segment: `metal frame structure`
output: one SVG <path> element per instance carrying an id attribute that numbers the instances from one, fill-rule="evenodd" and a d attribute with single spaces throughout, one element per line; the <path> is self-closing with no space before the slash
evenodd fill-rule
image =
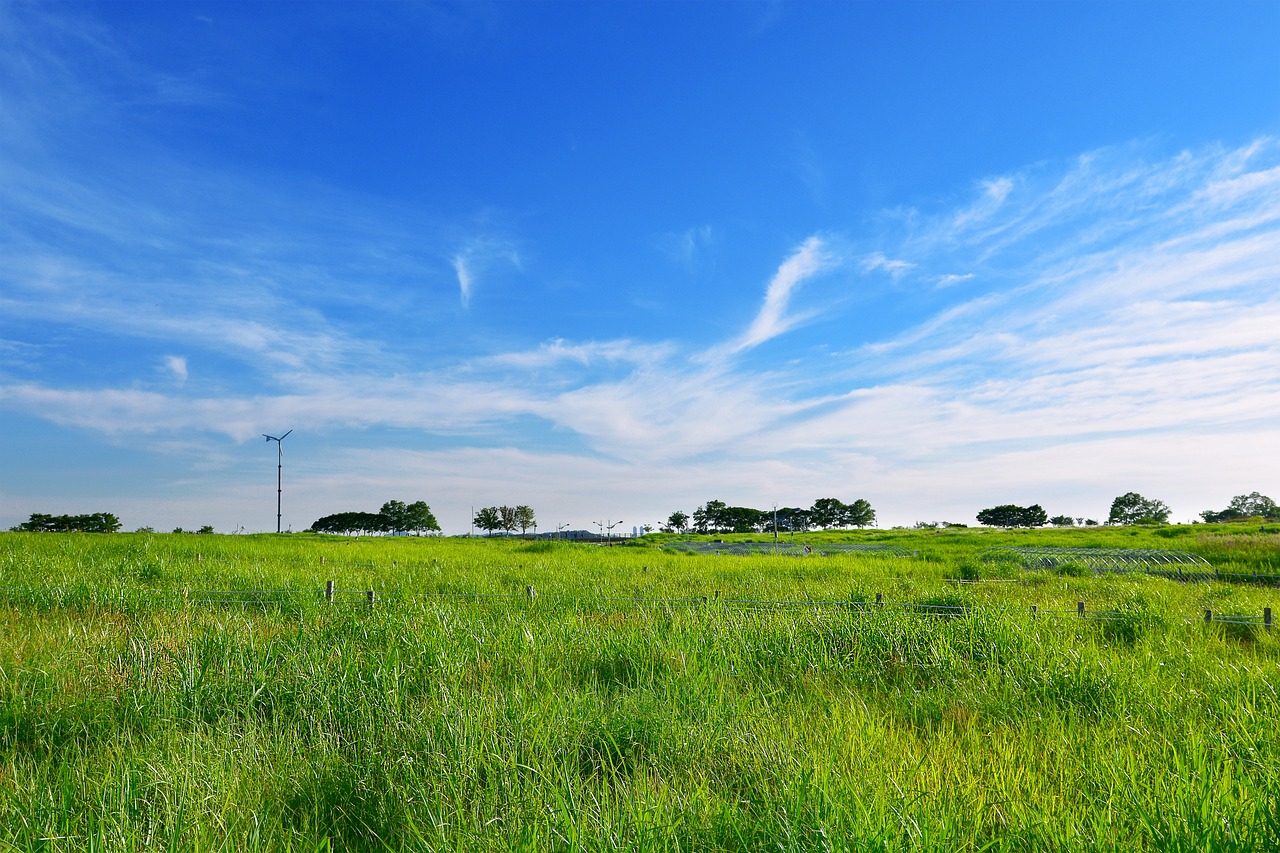
<path id="1" fill-rule="evenodd" d="M 1075 564 L 1097 571 L 1126 571 L 1184 567 L 1200 570 L 1212 567 L 1210 563 L 1202 557 L 1188 552 L 1163 550 L 1135 549 L 1010 546 L 989 548 L 980 555 L 985 561 L 995 562 L 1010 554 L 1024 566 L 1053 569 L 1065 564 Z"/>
<path id="2" fill-rule="evenodd" d="M 720 542 L 699 540 L 666 542 L 662 550 L 703 554 L 745 555 L 756 554 L 794 556 L 816 555 L 823 556 L 846 553 L 868 553 L 885 556 L 910 557 L 915 553 L 894 545 L 875 543 L 828 543 L 810 544 L 783 542 L 750 542 L 738 541 Z"/>

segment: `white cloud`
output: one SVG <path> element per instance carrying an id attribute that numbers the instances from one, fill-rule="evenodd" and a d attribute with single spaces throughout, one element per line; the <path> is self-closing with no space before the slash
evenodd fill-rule
<path id="1" fill-rule="evenodd" d="M 733 348 L 737 351 L 753 347 L 784 333 L 803 320 L 804 316 L 788 315 L 787 310 L 793 292 L 808 279 L 822 272 L 830 270 L 840 263 L 839 258 L 833 254 L 821 238 L 812 235 L 782 263 L 767 287 L 763 305 L 751 325 Z"/>
<path id="2" fill-rule="evenodd" d="M 180 385 L 186 383 L 188 376 L 188 368 L 186 358 L 181 356 L 167 355 L 164 359 L 164 364 L 166 368 L 175 378 Z"/>
<path id="3" fill-rule="evenodd" d="M 54 322 L 106 324 L 123 334 L 169 344 L 218 339 L 234 350 L 268 354 L 274 387 L 238 392 L 198 386 L 205 370 L 188 377 L 185 356 L 157 356 L 172 376 L 188 384 L 181 397 L 169 389 L 62 387 L 53 380 L 0 381 L 0 405 L 60 424 L 95 430 L 120 441 L 144 434 L 150 447 L 166 436 L 191 431 L 248 441 L 272 424 L 295 424 L 338 445 L 324 450 L 331 476 L 309 475 L 315 494 L 343 498 L 336 482 L 366 479 L 369 498 L 386 499 L 386 484 L 433 483 L 437 493 L 496 500 L 514 483 L 567 513 L 597 512 L 604 495 L 619 503 L 614 513 L 647 522 L 713 497 L 749 504 L 804 503 L 824 494 L 869 497 L 889 523 L 935 518 L 968 521 L 983 502 L 1040 502 L 1050 510 L 1097 517 L 1112 494 L 1136 488 L 1172 503 L 1178 515 L 1195 515 L 1195 495 L 1245 492 L 1280 478 L 1280 460 L 1265 449 L 1280 444 L 1280 335 L 1280 146 L 1267 142 L 1248 155 L 1212 151 L 1151 163 L 1097 156 L 1053 174 L 979 188 L 993 208 L 957 236 L 954 210 L 921 219 L 914 231 L 863 249 L 861 268 L 937 282 L 905 328 L 869 341 L 842 337 L 839 324 L 825 324 L 821 347 L 779 345 L 780 357 L 747 369 L 748 351 L 814 316 L 794 306 L 818 276 L 839 267 L 854 236 L 808 238 L 781 261 L 748 328 L 716 345 L 626 337 L 590 340 L 563 338 L 414 365 L 380 358 L 384 342 L 364 340 L 317 314 L 288 315 L 270 290 L 256 291 L 252 321 L 218 303 L 184 320 L 178 311 L 142 322 L 146 305 L 48 300 L 48 288 L 71 295 L 86 269 L 51 258 L 25 298 L 10 289 L 6 306 L 47 304 Z M 387 430 L 464 445 L 444 451 L 347 450 L 359 432 Z M 454 254 L 459 283 L 487 265 L 518 262 L 509 243 L 479 240 Z M 576 449 L 548 448 L 525 430 L 529 421 Z M 983 293 L 941 285 L 973 279 L 987 286 Z M 459 506 L 441 505 L 437 514 L 465 523 Z M 100 283 L 107 293 L 124 275 Z"/>
<path id="4" fill-rule="evenodd" d="M 495 265 L 506 264 L 518 271 L 522 270 L 522 260 L 519 252 L 514 243 L 507 240 L 488 237 L 481 237 L 470 240 L 465 247 L 453 255 L 452 264 L 458 281 L 461 305 L 468 308 L 479 275 L 493 269 Z"/>
<path id="5" fill-rule="evenodd" d="M 915 263 L 897 259 L 890 259 L 882 252 L 876 251 L 863 258 L 859 265 L 860 269 L 865 273 L 869 273 L 879 270 L 883 270 L 896 280 L 917 266 Z"/>
<path id="6" fill-rule="evenodd" d="M 463 307 L 469 307 L 471 292 L 473 284 L 473 278 L 467 258 L 462 254 L 453 256 L 453 264 L 458 280 L 460 295 L 460 300 Z"/>

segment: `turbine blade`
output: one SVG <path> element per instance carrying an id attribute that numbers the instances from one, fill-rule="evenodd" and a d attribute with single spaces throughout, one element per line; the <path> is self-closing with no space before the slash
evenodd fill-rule
<path id="1" fill-rule="evenodd" d="M 289 430 L 280 437 L 280 440 L 284 440 L 282 439 L 286 437 L 292 432 L 292 429 Z"/>

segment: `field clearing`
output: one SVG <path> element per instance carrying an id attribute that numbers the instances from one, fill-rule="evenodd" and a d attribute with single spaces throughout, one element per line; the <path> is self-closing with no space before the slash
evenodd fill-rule
<path id="1" fill-rule="evenodd" d="M 1280 590 L 1260 586 L 987 566 L 978 556 L 992 545 L 1164 548 L 1193 551 L 1224 571 L 1278 573 L 1280 538 L 1244 525 L 1042 531 L 881 531 L 808 537 L 894 544 L 918 556 L 854 553 L 812 557 L 677 555 L 647 543 L 608 548 L 545 542 L 156 535 L 0 534 L 0 847 L 18 850 L 465 850 L 1280 849 L 1280 633 L 1252 624 L 1205 624 L 1202 613 L 1257 616 L 1280 603 Z M 262 605 L 200 603 L 198 591 L 268 590 Z M 1115 617 L 1096 622 L 1074 615 L 1079 601 Z M 837 607 L 803 602 L 872 602 L 880 593 L 885 607 Z M 965 607 L 932 616 L 900 605 Z M 323 600 L 328 580 L 347 594 Z"/>

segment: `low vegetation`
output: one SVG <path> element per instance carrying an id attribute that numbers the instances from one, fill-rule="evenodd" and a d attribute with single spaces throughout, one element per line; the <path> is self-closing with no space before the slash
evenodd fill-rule
<path id="1" fill-rule="evenodd" d="M 1280 574 L 1280 538 L 1249 525 L 1146 528 L 952 529 L 811 534 L 792 541 L 884 543 L 905 551 L 833 551 L 830 556 L 704 555 L 664 551 L 661 533 L 614 548 L 541 541 L 280 536 L 0 535 L 0 848 L 19 850 L 272 850 L 1280 850 L 1280 638 L 1257 618 L 1280 600 L 1274 587 L 1022 567 L 981 557 L 992 545 L 1175 549 L 1197 553 L 1225 572 Z"/>

